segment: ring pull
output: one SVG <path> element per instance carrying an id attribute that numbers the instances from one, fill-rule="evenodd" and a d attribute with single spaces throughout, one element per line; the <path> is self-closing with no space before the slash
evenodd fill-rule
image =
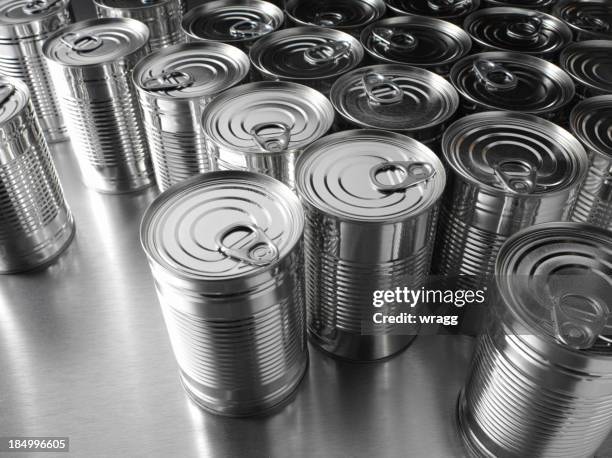
<path id="1" fill-rule="evenodd" d="M 606 32 L 610 30 L 610 24 L 602 19 L 583 12 L 581 12 L 576 15 L 576 25 L 577 25 L 586 30 L 598 32 Z"/>
<path id="2" fill-rule="evenodd" d="M 258 124 L 252 127 L 250 134 L 264 152 L 276 153 L 285 151 L 290 143 L 291 135 L 291 128 L 287 125 L 281 122 L 276 123 L 264 123 Z M 277 132 L 273 134 L 266 134 L 265 131 L 270 131 L 270 129 Z"/>
<path id="3" fill-rule="evenodd" d="M 576 350 L 590 349 L 600 339 L 609 344 L 611 339 L 602 335 L 604 331 L 610 314 L 603 305 L 591 298 L 579 294 L 567 293 L 559 297 L 552 296 L 553 303 L 551 313 L 551 317 L 556 337 L 562 343 Z"/>
<path id="4" fill-rule="evenodd" d="M 277 247 L 269 238 L 261 228 L 254 224 L 249 222 L 239 222 L 229 226 L 217 234 L 215 241 L 218 251 L 231 258 L 256 266 L 265 266 L 270 264 L 277 260 L 279 256 L 279 252 Z M 234 236 L 234 242 L 231 247 L 226 244 L 230 236 Z"/>
<path id="5" fill-rule="evenodd" d="M 60 38 L 62 43 L 76 52 L 83 53 L 91 52 L 99 48 L 102 44 L 102 39 L 94 35 L 82 35 L 75 33 L 67 33 Z"/>
<path id="6" fill-rule="evenodd" d="M 369 99 L 375 103 L 384 104 L 390 104 L 397 103 L 403 100 L 404 94 L 402 88 L 387 77 L 377 73 L 371 72 L 363 75 L 362 78 L 362 83 Z"/>
<path id="7" fill-rule="evenodd" d="M 61 0 L 32 0 L 25 4 L 22 9 L 26 14 L 31 15 L 39 14 L 47 11 L 56 5 Z"/>
<path id="8" fill-rule="evenodd" d="M 328 42 L 308 48 L 304 52 L 305 59 L 312 64 L 317 65 L 335 61 L 344 56 L 348 55 L 351 49 L 351 46 L 349 42 L 341 41 L 328 41 Z"/>
<path id="9" fill-rule="evenodd" d="M 507 190 L 519 194 L 531 194 L 536 190 L 537 184 L 537 169 L 532 165 L 528 163 L 516 160 L 508 160 L 499 163 L 493 167 L 495 174 Z"/>
<path id="10" fill-rule="evenodd" d="M 345 16 L 338 12 L 317 12 L 314 17 L 312 23 L 314 25 L 325 27 L 332 27 L 340 25 L 345 20 Z"/>
<path id="11" fill-rule="evenodd" d="M 144 89 L 151 91 L 156 91 L 179 90 L 189 87 L 194 84 L 194 79 L 190 74 L 180 71 L 173 71 L 168 73 L 164 72 L 158 75 L 149 78 L 142 82 Z"/>
<path id="12" fill-rule="evenodd" d="M 416 48 L 418 41 L 416 37 L 406 32 L 398 31 L 388 28 L 373 29 L 372 36 L 375 41 L 383 45 L 387 49 L 391 48 L 403 51 L 410 51 Z"/>
<path id="13" fill-rule="evenodd" d="M 517 77 L 503 66 L 485 59 L 479 59 L 473 62 L 473 70 L 479 82 L 483 84 L 488 90 L 495 91 L 505 91 L 515 89 L 518 83 Z"/>
<path id="14" fill-rule="evenodd" d="M 543 25 L 543 20 L 537 16 L 532 16 L 523 21 L 510 24 L 507 28 L 507 33 L 509 37 L 519 41 L 537 41 L 542 33 Z"/>
<path id="15" fill-rule="evenodd" d="M 269 33 L 273 31 L 273 26 L 267 23 L 255 20 L 248 19 L 239 21 L 231 25 L 229 29 L 229 33 L 234 37 L 243 38 L 252 38 L 261 36 Z"/>
<path id="16" fill-rule="evenodd" d="M 11 97 L 14 93 L 15 89 L 13 85 L 9 83 L 5 83 L 7 84 L 1 84 L 0 87 L 0 107 L 4 105 Z"/>
<path id="17" fill-rule="evenodd" d="M 385 192 L 395 192 L 402 191 L 428 181 L 436 174 L 436 170 L 431 164 L 424 162 L 399 161 L 393 162 L 383 162 L 371 168 L 370 173 L 370 180 L 378 191 Z M 402 181 L 396 184 L 382 182 L 380 178 L 382 173 L 387 173 L 400 174 Z"/>
<path id="18" fill-rule="evenodd" d="M 471 0 L 427 0 L 427 4 L 429 8 L 433 11 L 440 12 L 447 11 L 451 11 L 471 5 Z"/>

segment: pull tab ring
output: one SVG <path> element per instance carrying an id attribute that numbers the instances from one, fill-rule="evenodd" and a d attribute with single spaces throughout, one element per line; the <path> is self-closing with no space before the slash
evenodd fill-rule
<path id="1" fill-rule="evenodd" d="M 436 170 L 431 164 L 424 162 L 400 161 L 380 163 L 371 168 L 369 173 L 371 182 L 378 191 L 388 193 L 402 191 L 428 181 L 436 174 Z M 403 180 L 397 184 L 387 184 L 380 181 L 379 175 L 385 172 L 400 172 L 403 176 Z"/>
<path id="2" fill-rule="evenodd" d="M 82 35 L 75 33 L 69 33 L 61 36 L 61 42 L 66 46 L 76 52 L 83 53 L 91 52 L 99 48 L 102 44 L 103 40 L 97 36 L 93 35 Z"/>
<path id="3" fill-rule="evenodd" d="M 340 25 L 345 19 L 345 17 L 342 13 L 329 11 L 330 12 L 317 12 L 314 17 L 312 23 L 314 25 L 325 27 L 332 27 Z"/>
<path id="4" fill-rule="evenodd" d="M 391 48 L 406 52 L 410 51 L 416 48 L 418 44 L 418 39 L 411 34 L 401 31 L 396 31 L 390 28 L 379 28 L 372 31 L 372 36 L 375 41 L 381 44 L 387 49 Z"/>
<path id="5" fill-rule="evenodd" d="M 362 84 L 369 99 L 376 103 L 385 105 L 397 103 L 403 100 L 404 94 L 402 88 L 386 76 L 372 72 L 362 75 Z M 378 89 L 383 89 L 388 89 L 380 94 L 374 93 Z"/>
<path id="6" fill-rule="evenodd" d="M 275 153 L 286 151 L 291 139 L 291 129 L 287 124 L 280 122 L 274 123 L 263 123 L 253 126 L 249 133 L 264 152 Z M 265 130 L 276 130 L 281 132 L 274 134 L 263 135 Z"/>
<path id="7" fill-rule="evenodd" d="M 253 38 L 261 36 L 269 33 L 273 31 L 273 26 L 267 23 L 255 20 L 246 19 L 237 22 L 231 25 L 229 29 L 229 33 L 234 37 L 243 38 Z"/>
<path id="8" fill-rule="evenodd" d="M 581 12 L 576 15 L 577 23 L 582 29 L 598 32 L 606 32 L 610 30 L 610 24 L 602 19 L 583 12 Z"/>
<path id="9" fill-rule="evenodd" d="M 151 91 L 156 91 L 179 90 L 189 87 L 194 84 L 194 79 L 190 74 L 180 71 L 174 71 L 166 73 L 164 72 L 156 76 L 151 77 L 143 81 L 142 86 L 143 84 L 144 89 Z"/>
<path id="10" fill-rule="evenodd" d="M 304 51 L 305 60 L 312 64 L 317 65 L 335 61 L 344 56 L 348 55 L 351 49 L 351 45 L 349 42 L 341 41 L 333 41 L 329 41 L 309 48 Z"/>
<path id="11" fill-rule="evenodd" d="M 260 227 L 250 222 L 238 222 L 227 227 L 218 233 L 215 238 L 215 243 L 219 252 L 228 257 L 256 266 L 266 266 L 278 260 L 279 256 L 279 251 L 277 247 L 270 239 Z M 246 233 L 246 235 L 232 246 L 225 245 L 225 241 L 231 234 Z M 241 243 L 240 247 L 235 245 Z"/>
<path id="12" fill-rule="evenodd" d="M 495 91 L 507 91 L 516 88 L 518 81 L 517 77 L 503 66 L 500 64 L 484 59 L 477 59 L 473 64 L 472 68 L 479 82 L 485 86 L 488 90 Z"/>
<path id="13" fill-rule="evenodd" d="M 536 190 L 537 184 L 537 170 L 532 164 L 516 160 L 508 160 L 499 163 L 494 166 L 494 173 L 508 191 L 519 194 L 531 194 Z"/>
<path id="14" fill-rule="evenodd" d="M 29 15 L 33 15 L 43 13 L 47 11 L 56 5 L 60 0 L 32 0 L 24 5 L 22 9 L 25 13 Z"/>
<path id="15" fill-rule="evenodd" d="M 597 301 L 579 294 L 567 293 L 557 297 L 551 295 L 552 299 L 551 319 L 556 337 L 562 343 L 576 350 L 588 349 L 594 346 L 599 339 L 610 344 L 610 339 L 602 335 L 609 317 L 609 312 Z"/>
<path id="16" fill-rule="evenodd" d="M 507 33 L 509 37 L 518 41 L 537 41 L 542 32 L 543 26 L 543 20 L 537 16 L 532 16 L 524 21 L 509 24 L 507 28 Z"/>
<path id="17" fill-rule="evenodd" d="M 458 9 L 471 4 L 471 0 L 427 0 L 427 5 L 432 11 L 439 12 L 450 11 Z"/>
<path id="18" fill-rule="evenodd" d="M 3 106 L 11 97 L 15 91 L 15 87 L 11 84 L 8 83 L 0 85 L 0 106 Z"/>

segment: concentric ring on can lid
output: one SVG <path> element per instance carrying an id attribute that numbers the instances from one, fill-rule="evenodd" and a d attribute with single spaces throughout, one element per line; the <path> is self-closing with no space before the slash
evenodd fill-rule
<path id="1" fill-rule="evenodd" d="M 547 10 L 553 6 L 557 0 L 483 0 L 483 7 L 487 8 L 490 7 L 505 7 L 522 8 L 538 10 Z"/>
<path id="2" fill-rule="evenodd" d="M 96 5 L 100 7 L 108 8 L 113 9 L 127 9 L 131 10 L 140 9 L 145 9 L 165 4 L 170 3 L 177 0 L 93 0 Z"/>
<path id="3" fill-rule="evenodd" d="M 586 99 L 576 105 L 572 111 L 570 118 L 570 123 L 571 129 L 574 135 L 585 144 L 588 150 L 595 152 L 612 160 L 612 95 L 604 95 Z"/>
<path id="4" fill-rule="evenodd" d="M 304 202 L 323 212 L 345 220 L 363 222 L 388 223 L 414 217 L 427 210 L 437 203 L 445 187 L 446 175 L 443 165 L 437 156 L 426 146 L 406 136 L 385 131 L 364 129 L 339 132 L 322 138 L 306 149 L 296 165 L 296 181 L 298 193 Z"/>
<path id="5" fill-rule="evenodd" d="M 612 94 L 612 40 L 589 40 L 574 43 L 565 48 L 560 56 L 560 63 L 562 68 L 574 79 L 577 84 L 585 87 L 598 94 Z"/>
<path id="6" fill-rule="evenodd" d="M 202 115 L 202 127 L 207 139 L 217 146 L 237 151 L 256 154 L 282 153 L 301 149 L 327 133 L 334 121 L 334 109 L 328 99 L 317 91 L 299 84 L 286 82 L 257 82 L 237 86 L 221 94 L 206 106 Z M 264 150 L 258 136 L 272 137 L 276 134 L 289 136 L 287 142 L 280 150 Z"/>
<path id="7" fill-rule="evenodd" d="M 0 76 L 0 127 L 9 122 L 25 108 L 30 99 L 30 93 L 28 87 L 21 81 L 14 78 L 4 76 Z"/>
<path id="8" fill-rule="evenodd" d="M 465 99 L 486 109 L 516 111 L 527 113 L 538 114 L 557 111 L 572 102 L 575 95 L 575 88 L 572 78 L 558 67 L 542 59 L 518 53 L 504 52 L 486 52 L 465 57 L 452 67 L 449 80 Z M 507 81 L 507 87 L 499 87 Z"/>
<path id="9" fill-rule="evenodd" d="M 310 25 L 333 28 L 338 30 L 359 28 L 371 23 L 383 17 L 386 10 L 386 6 L 384 0 L 336 0 L 332 2 L 324 0 L 287 0 L 285 3 L 285 10 L 288 16 L 295 22 L 301 25 Z"/>
<path id="10" fill-rule="evenodd" d="M 583 147 L 569 132 L 554 124 L 536 116 L 514 112 L 490 111 L 467 116 L 453 123 L 444 134 L 441 146 L 446 163 L 458 174 L 483 189 L 514 196 L 549 195 L 577 186 L 585 178 L 588 167 L 588 158 Z"/>
<path id="11" fill-rule="evenodd" d="M 612 3 L 608 0 L 562 0 L 553 8 L 553 14 L 561 19 L 571 28 L 581 36 L 593 39 L 612 39 Z"/>
<path id="12" fill-rule="evenodd" d="M 466 16 L 480 7 L 480 0 L 386 0 L 387 7 L 396 14 L 403 15 L 414 15 L 432 17 L 449 20 L 455 20 Z"/>
<path id="13" fill-rule="evenodd" d="M 129 18 L 104 18 L 83 21 L 68 25 L 55 33 L 43 44 L 43 52 L 46 58 L 65 66 L 72 66 L 79 67 L 109 63 L 128 56 L 146 46 L 150 33 L 148 27 L 142 22 Z"/>
<path id="14" fill-rule="evenodd" d="M 148 55 L 139 62 L 134 69 L 133 74 L 134 82 L 139 89 L 154 94 L 158 97 L 173 99 L 195 98 L 215 95 L 239 83 L 247 76 L 249 69 L 249 60 L 246 54 L 237 48 L 227 44 L 211 42 L 193 42 L 195 43 L 179 44 L 162 49 Z"/>
<path id="15" fill-rule="evenodd" d="M 0 29 L 8 26 L 12 28 L 15 25 L 27 23 L 33 23 L 58 13 L 58 12 L 66 9 L 66 0 L 48 0 L 44 2 L 29 0 L 0 0 Z"/>
<path id="16" fill-rule="evenodd" d="M 366 128 L 374 128 L 410 132 L 442 124 L 450 119 L 455 113 L 459 105 L 459 96 L 451 85 L 442 77 L 426 70 L 401 64 L 385 64 L 359 68 L 348 73 L 337 79 L 332 88 L 330 98 L 337 112 L 350 122 Z"/>
<path id="17" fill-rule="evenodd" d="M 150 260 L 173 276 L 188 280 L 217 281 L 246 277 L 270 269 L 286 256 L 301 240 L 304 224 L 303 210 L 295 194 L 280 182 L 264 175 L 242 171 L 217 171 L 194 177 L 170 188 L 160 195 L 146 211 L 141 224 L 141 243 Z"/>

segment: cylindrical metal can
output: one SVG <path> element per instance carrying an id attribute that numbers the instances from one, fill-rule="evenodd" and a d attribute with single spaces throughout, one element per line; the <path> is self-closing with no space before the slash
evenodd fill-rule
<path id="1" fill-rule="evenodd" d="M 441 19 L 461 25 L 466 16 L 479 9 L 481 0 L 386 0 L 387 9 L 398 15 L 412 15 L 430 17 Z"/>
<path id="2" fill-rule="evenodd" d="M 489 458 L 551 457 L 560 458 L 591 458 L 612 431 L 612 316 L 609 311 L 612 294 L 612 232 L 580 223 L 551 223 L 530 228 L 513 237 L 503 246 L 496 264 L 496 292 L 492 304 L 495 312 L 484 334 L 479 338 L 469 377 L 457 404 L 460 430 L 470 455 Z"/>
<path id="3" fill-rule="evenodd" d="M 295 163 L 306 147 L 327 133 L 334 123 L 334 109 L 330 102 L 320 93 L 310 88 L 298 84 L 282 82 L 258 82 L 239 86 L 224 92 L 213 100 L 205 109 L 202 116 L 202 126 L 212 160 L 219 170 L 247 170 L 272 176 L 293 188 L 295 183 Z"/>
<path id="4" fill-rule="evenodd" d="M 363 361 L 387 358 L 407 347 L 415 337 L 397 330 L 398 326 L 381 323 L 364 329 L 375 291 L 395 290 L 398 286 L 416 290 L 425 285 L 428 277 L 438 212 L 438 203 L 446 182 L 446 173 L 439 158 L 424 145 L 408 137 L 390 132 L 371 130 L 352 130 L 329 135 L 310 146 L 298 161 L 297 180 L 298 193 L 306 211 L 305 243 L 306 289 L 309 333 L 312 341 L 324 351 L 341 358 Z M 390 304 L 391 310 L 399 304 Z"/>
<path id="5" fill-rule="evenodd" d="M 546 12 L 550 12 L 553 6 L 558 0 L 483 0 L 483 7 L 487 8 L 492 7 L 505 7 L 522 8 L 541 11 Z"/>
<path id="6" fill-rule="evenodd" d="M 588 159 L 583 147 L 571 134 L 553 123 L 534 116 L 520 113 L 494 111 L 470 115 L 455 122 L 445 133 L 442 140 L 442 149 L 446 163 L 450 171 L 452 184 L 448 187 L 442 208 L 434 268 L 434 273 L 447 278 L 458 277 L 458 284 L 474 289 L 480 289 L 488 283 L 493 275 L 495 260 L 502 244 L 512 235 L 522 229 L 540 223 L 567 220 L 579 187 L 587 173 Z"/>
<path id="7" fill-rule="evenodd" d="M 149 39 L 149 45 L 152 51 L 162 48 L 187 41 L 181 29 L 182 14 L 178 0 L 93 0 L 96 6 L 98 18 L 130 18 L 138 20 L 148 26 L 150 32 Z"/>
<path id="8" fill-rule="evenodd" d="M 125 18 L 109 18 L 84 21 L 71 25 L 60 30 L 46 41 L 43 50 L 48 61 L 54 83 L 76 156 L 86 185 L 101 192 L 116 193 L 133 191 L 152 185 L 154 181 L 154 174 L 147 145 L 135 87 L 130 74 L 135 65 L 147 52 L 148 28 L 137 20 Z"/>
<path id="9" fill-rule="evenodd" d="M 612 94 L 612 72 L 608 71 L 612 66 L 612 40 L 589 40 L 571 44 L 562 51 L 560 58 L 560 65 L 575 81 L 577 93 L 580 98 L 590 97 L 600 95 Z"/>
<path id="10" fill-rule="evenodd" d="M 189 41 L 214 41 L 234 45 L 247 52 L 254 43 L 262 37 L 281 28 L 284 23 L 285 18 L 282 10 L 273 4 L 262 0 L 215 0 L 190 10 L 185 14 L 182 24 L 182 29 Z"/>
<path id="11" fill-rule="evenodd" d="M 400 64 L 387 64 L 359 68 L 340 77 L 332 87 L 330 98 L 344 125 L 352 127 L 381 129 L 404 134 L 422 142 L 436 151 L 443 132 L 452 121 L 459 106 L 459 96 L 450 83 L 440 76 L 427 70 Z"/>
<path id="12" fill-rule="evenodd" d="M 12 273 L 32 269 L 47 264 L 57 257 L 70 243 L 74 234 L 74 222 L 64 197 L 49 150 L 33 109 L 28 88 L 23 82 L 7 77 L 0 77 L 0 273 Z"/>
<path id="13" fill-rule="evenodd" d="M 555 6 L 553 10 L 553 14 L 561 19 L 573 30 L 576 41 L 599 39 L 612 39 L 612 4 L 607 0 L 561 0 Z"/>
<path id="14" fill-rule="evenodd" d="M 589 155 L 590 163 L 589 172 L 586 179 L 582 185 L 572 213 L 572 220 L 587 223 L 612 230 L 612 95 L 595 97 L 585 100 L 575 106 L 570 118 L 571 131 L 585 146 Z"/>
<path id="15" fill-rule="evenodd" d="M 165 191 L 145 213 L 141 227 L 141 242 L 148 256 L 162 310 L 184 387 L 193 400 L 202 407 L 222 415 L 241 416 L 257 414 L 281 404 L 295 391 L 307 368 L 308 354 L 306 341 L 302 249 L 304 214 L 297 197 L 283 184 L 269 177 L 243 171 L 220 171 L 192 178 Z"/>
<path id="16" fill-rule="evenodd" d="M 487 52 L 469 56 L 461 60 L 452 68 L 450 78 L 455 88 L 461 95 L 463 113 L 467 114 L 481 111 L 494 110 L 515 111 L 537 115 L 558 123 L 564 122 L 569 114 L 569 107 L 575 96 L 575 88 L 572 78 L 558 67 L 542 59 L 517 53 L 505 52 Z"/>
<path id="17" fill-rule="evenodd" d="M 328 95 L 334 81 L 343 74 L 357 67 L 361 62 L 364 56 L 364 51 L 359 41 L 351 35 L 336 30 L 317 27 L 296 27 L 272 33 L 258 41 L 252 48 L 250 52 L 251 64 L 263 80 L 286 81 L 304 84 L 315 89 L 324 94 Z"/>
<path id="18" fill-rule="evenodd" d="M 212 167 L 200 123 L 203 109 L 217 94 L 241 82 L 247 77 L 249 69 L 249 59 L 241 50 L 227 44 L 210 42 L 199 42 L 172 46 L 148 55 L 138 63 L 133 72 L 133 78 L 138 91 L 147 137 L 155 171 L 157 184 L 162 191 L 175 184 L 194 175 L 211 171 Z"/>
<path id="19" fill-rule="evenodd" d="M 564 48 L 572 41 L 572 33 L 569 27 L 562 21 L 555 17 L 539 11 L 532 11 L 527 9 L 499 7 L 501 8 L 487 8 L 473 13 L 465 19 L 464 28 L 471 36 L 477 49 L 481 51 L 508 51 L 524 53 L 548 60 L 556 59 Z"/>
<path id="20" fill-rule="evenodd" d="M 400 17 L 384 19 L 373 24 L 364 29 L 361 35 L 360 40 L 366 51 L 376 62 L 383 63 L 406 64 L 427 69 L 443 76 L 447 76 L 453 63 L 465 56 L 470 52 L 472 45 L 470 36 L 461 28 L 451 23 L 437 19 L 414 16 L 404 16 Z"/>
<path id="21" fill-rule="evenodd" d="M 0 5 L 0 74 L 19 79 L 26 83 L 30 91 L 32 103 L 37 114 L 39 123 L 48 142 L 66 141 L 66 131 L 57 98 L 52 85 L 48 67 L 42 52 L 42 47 L 45 40 L 58 29 L 72 21 L 68 8 L 69 0 L 1 0 Z"/>

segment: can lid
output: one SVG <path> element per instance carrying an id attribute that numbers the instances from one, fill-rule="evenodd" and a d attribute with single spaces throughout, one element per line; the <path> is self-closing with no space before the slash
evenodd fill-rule
<path id="1" fill-rule="evenodd" d="M 366 50 L 376 58 L 391 63 L 402 63 L 424 67 L 435 66 L 443 64 L 449 64 L 468 54 L 472 45 L 469 35 L 459 27 L 451 23 L 437 19 L 413 16 L 404 16 L 384 19 L 368 26 L 361 34 L 361 41 Z"/>
<path id="2" fill-rule="evenodd" d="M 307 148 L 296 164 L 296 181 L 298 193 L 305 202 L 323 212 L 345 220 L 361 222 L 388 223 L 416 216 L 436 204 L 442 194 L 446 181 L 446 173 L 440 160 L 429 148 L 411 138 L 391 132 L 364 129 L 339 132 L 322 138 Z"/>
<path id="3" fill-rule="evenodd" d="M 0 127 L 1 127 L 24 109 L 28 103 L 30 96 L 27 86 L 21 81 L 10 77 L 0 76 Z"/>
<path id="4" fill-rule="evenodd" d="M 557 18 L 541 12 L 518 8 L 498 7 L 500 8 L 487 8 L 473 13 L 465 19 L 464 27 L 474 40 L 484 46 L 501 50 L 515 51 L 530 54 L 556 54 L 572 41 L 573 36 L 569 27 Z"/>
<path id="5" fill-rule="evenodd" d="M 331 128 L 334 120 L 334 110 L 332 105 L 321 93 L 302 85 L 286 82 L 257 82 L 238 86 L 222 93 L 206 106 L 202 115 L 202 127 L 207 139 L 217 146 L 248 153 L 280 153 L 301 149 L 322 136 Z"/>
<path id="6" fill-rule="evenodd" d="M 112 62 L 129 55 L 142 48 L 147 44 L 149 37 L 149 28 L 141 22 L 130 18 L 105 18 L 82 21 L 67 26 L 59 30 L 47 40 L 43 46 L 44 56 L 64 66 L 81 66 L 94 65 Z"/>
<path id="7" fill-rule="evenodd" d="M 538 114 L 557 110 L 570 103 L 575 95 L 574 83 L 570 76 L 558 67 L 542 59 L 518 53 L 502 52 L 490 52 L 472 55 L 464 58 L 452 67 L 450 76 L 451 82 L 464 98 L 492 110 L 507 110 Z"/>
<path id="8" fill-rule="evenodd" d="M 182 24 L 182 28 L 186 34 L 195 39 L 224 42 L 240 42 L 254 40 L 278 29 L 283 25 L 284 15 L 281 9 L 269 2 L 258 0 L 216 0 L 189 10 L 185 15 Z"/>
<path id="9" fill-rule="evenodd" d="M 66 9 L 66 0 L 0 0 L 0 27 L 35 22 L 46 17 L 56 14 L 60 11 Z"/>
<path id="10" fill-rule="evenodd" d="M 612 50 L 612 40 L 588 40 L 574 43 L 566 47 L 561 54 L 560 59 L 561 67 L 579 84 L 601 93 L 612 93 Z"/>
<path id="11" fill-rule="evenodd" d="M 150 54 L 139 62 L 134 70 L 134 81 L 139 89 L 154 94 L 159 97 L 175 99 L 195 98 L 215 95 L 239 83 L 247 76 L 249 69 L 249 60 L 245 53 L 230 45 L 221 43 L 209 42 L 194 42 L 196 43 L 180 44 L 162 49 Z"/>
<path id="12" fill-rule="evenodd" d="M 270 269 L 286 256 L 301 240 L 304 224 L 304 215 L 299 201 L 292 191 L 277 180 L 263 175 L 241 171 L 219 171 L 197 176 L 172 187 L 160 195 L 146 211 L 141 224 L 141 243 L 150 260 L 174 276 L 186 280 L 218 281 L 246 277 Z"/>
<path id="13" fill-rule="evenodd" d="M 169 3 L 176 0 L 94 0 L 95 4 L 101 7 L 117 9 L 144 9 L 154 7 L 160 5 Z"/>
<path id="14" fill-rule="evenodd" d="M 386 0 L 387 7 L 397 14 L 404 14 L 434 17 L 441 19 L 454 19 L 464 17 L 476 10 L 480 7 L 480 0 Z"/>
<path id="15" fill-rule="evenodd" d="M 413 131 L 439 125 L 449 120 L 455 113 L 459 105 L 459 96 L 450 83 L 440 76 L 426 70 L 401 64 L 386 64 L 359 68 L 344 75 L 335 81 L 330 94 L 330 98 L 338 113 L 351 122 L 363 127 L 402 131 Z"/>
<path id="16" fill-rule="evenodd" d="M 339 30 L 353 28 L 359 28 L 379 19 L 385 14 L 386 6 L 383 0 L 335 0 L 333 3 L 325 0 L 289 0 L 285 2 L 285 11 L 294 21 L 300 24 L 334 28 Z"/>
<path id="17" fill-rule="evenodd" d="M 556 3 L 557 0 L 484 0 L 484 7 L 507 7 L 524 8 L 533 9 L 544 10 L 549 8 Z"/>
<path id="18" fill-rule="evenodd" d="M 608 0 L 562 0 L 553 8 L 553 14 L 567 23 L 572 29 L 581 34 L 589 36 L 594 39 L 612 39 L 612 3 Z"/>
<path id="19" fill-rule="evenodd" d="M 572 111 L 570 118 L 570 123 L 571 129 L 575 136 L 585 144 L 588 149 L 606 157 L 612 160 L 612 95 L 604 95 L 586 99 L 576 105 Z"/>
<path id="20" fill-rule="evenodd" d="M 272 33 L 256 42 L 250 52 L 251 64 L 261 72 L 275 78 L 297 80 L 308 80 L 338 76 L 356 67 L 363 59 L 364 51 L 359 41 L 350 35 L 336 30 L 317 27 L 296 27 Z"/>
<path id="21" fill-rule="evenodd" d="M 542 334 L 571 349 L 596 351 L 603 350 L 609 355 L 612 335 L 612 309 L 609 301 L 612 296 L 612 233 L 601 228 L 580 223 L 550 223 L 531 227 L 510 238 L 502 247 L 496 263 L 496 282 L 506 309 L 530 331 Z"/>
<path id="22" fill-rule="evenodd" d="M 571 134 L 555 124 L 532 115 L 511 112 L 491 111 L 467 116 L 453 123 L 444 134 L 442 141 L 442 150 L 447 163 L 459 175 L 483 188 L 515 196 L 525 196 L 555 193 L 578 185 L 585 177 L 588 166 L 588 159 L 583 147 Z"/>

